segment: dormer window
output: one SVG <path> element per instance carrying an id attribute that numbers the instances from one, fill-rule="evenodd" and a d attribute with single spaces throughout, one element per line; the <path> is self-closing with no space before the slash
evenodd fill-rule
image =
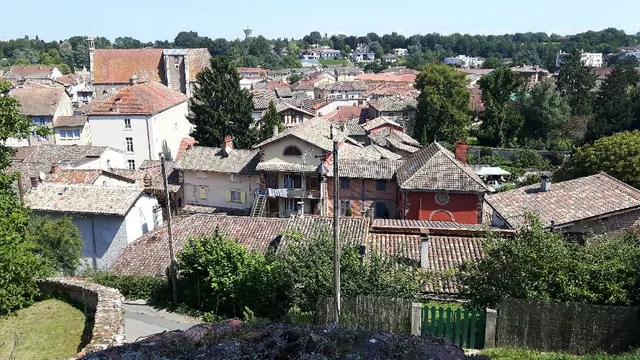
<path id="1" fill-rule="evenodd" d="M 294 156 L 298 157 L 302 156 L 302 152 L 301 151 L 298 147 L 294 146 L 288 146 L 284 149 L 283 154 L 285 156 Z"/>

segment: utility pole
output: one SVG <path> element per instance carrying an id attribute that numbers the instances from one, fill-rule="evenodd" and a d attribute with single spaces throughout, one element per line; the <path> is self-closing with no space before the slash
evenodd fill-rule
<path id="1" fill-rule="evenodd" d="M 331 135 L 333 142 L 333 173 L 334 179 L 333 200 L 333 223 L 334 257 L 334 288 L 335 316 L 334 320 L 335 324 L 339 324 L 340 320 L 341 302 L 340 279 L 340 261 L 339 216 L 340 209 L 339 194 L 339 187 L 340 185 L 338 169 L 338 140 L 335 133 L 335 129 L 332 125 L 331 131 Z"/>
<path id="2" fill-rule="evenodd" d="M 169 250 L 171 262 L 170 267 L 170 274 L 171 278 L 173 299 L 173 303 L 177 306 L 178 302 L 177 289 L 177 272 L 176 259 L 174 254 L 172 234 L 171 219 L 171 213 L 170 200 L 168 188 L 168 181 L 166 173 L 165 161 L 165 157 L 163 153 L 160 153 L 161 165 L 161 169 L 163 181 L 165 201 L 167 213 L 167 226 L 168 234 Z"/>

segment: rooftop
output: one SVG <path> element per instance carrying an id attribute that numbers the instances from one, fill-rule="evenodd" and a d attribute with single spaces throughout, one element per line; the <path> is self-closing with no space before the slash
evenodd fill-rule
<path id="1" fill-rule="evenodd" d="M 388 82 L 411 83 L 415 83 L 417 76 L 413 74 L 404 74 L 402 75 L 385 73 L 377 74 L 370 74 L 366 73 L 357 76 L 356 80 L 368 81 L 377 82 Z"/>
<path id="2" fill-rule="evenodd" d="M 455 157 L 453 153 L 443 147 L 439 143 L 435 142 L 430 145 L 410 155 L 398 169 L 397 172 L 398 184 L 401 189 L 410 190 L 429 190 L 433 191 L 442 190 L 458 192 L 486 193 L 492 191 L 468 165 L 460 162 Z"/>
<path id="3" fill-rule="evenodd" d="M 70 214 L 96 214 L 124 216 L 138 199 L 142 193 L 140 189 L 129 187 L 110 187 L 86 185 L 75 185 L 51 183 L 45 183 L 29 191 L 24 198 L 25 203 L 30 209 L 38 211 L 63 213 Z"/>
<path id="4" fill-rule="evenodd" d="M 94 53 L 94 83 L 99 84 L 124 84 L 129 83 L 130 79 L 133 75 L 137 76 L 140 82 L 164 82 L 166 79 L 160 74 L 164 74 L 163 64 L 163 49 L 147 48 L 142 49 L 97 49 Z"/>
<path id="5" fill-rule="evenodd" d="M 23 115 L 32 116 L 54 116 L 63 97 L 67 96 L 64 87 L 24 87 L 22 88 L 18 88 L 11 92 L 11 95 L 15 97 L 20 103 L 20 111 Z"/>
<path id="6" fill-rule="evenodd" d="M 181 170 L 200 171 L 224 173 L 241 174 L 249 175 L 256 174 L 256 166 L 259 160 L 259 150 L 244 150 L 234 149 L 228 154 L 221 148 L 195 146 L 185 151 L 182 155 L 176 162 L 176 168 Z"/>
<path id="7" fill-rule="evenodd" d="M 87 115 L 73 115 L 71 116 L 59 116 L 54 119 L 53 127 L 80 127 L 85 125 L 87 121 Z"/>
<path id="8" fill-rule="evenodd" d="M 415 111 L 417 108 L 417 101 L 414 99 L 405 99 L 397 97 L 382 97 L 377 99 L 369 101 L 369 105 L 379 111 L 389 112 L 400 111 Z"/>
<path id="9" fill-rule="evenodd" d="M 24 66 L 12 66 L 2 77 L 7 80 L 28 79 L 47 79 L 51 78 L 53 70 L 55 69 L 55 66 L 35 65 L 28 65 Z"/>
<path id="10" fill-rule="evenodd" d="M 640 208 L 640 191 L 604 173 L 594 175 L 552 184 L 550 191 L 542 191 L 539 184 L 536 184 L 494 194 L 484 198 L 487 202 L 507 223 L 512 228 L 517 229 L 524 225 L 524 214 L 527 210 L 538 215 L 545 226 L 551 226 L 552 221 L 558 226 L 569 225 L 577 221 L 592 219 L 631 209 Z"/>
<path id="11" fill-rule="evenodd" d="M 367 112 L 366 111 L 364 106 L 343 106 L 345 107 L 340 107 L 336 110 L 332 112 L 322 116 L 322 117 L 335 124 L 341 124 L 349 120 L 355 119 L 359 119 L 363 118 L 363 111 Z"/>
<path id="12" fill-rule="evenodd" d="M 333 147 L 333 140 L 331 140 L 331 123 L 324 119 L 319 117 L 316 117 L 296 126 L 289 128 L 275 136 L 272 137 L 254 146 L 254 149 L 258 148 L 288 136 L 292 136 L 300 139 L 318 147 L 324 150 L 330 151 Z M 339 140 L 343 141 L 348 138 L 345 134 L 338 130 L 336 130 L 336 135 Z"/>
<path id="13" fill-rule="evenodd" d="M 147 82 L 129 86 L 113 94 L 107 100 L 95 100 L 90 103 L 90 109 L 87 115 L 115 115 L 119 114 L 134 115 L 150 115 L 158 113 L 187 101 L 186 96 L 179 92 L 173 90 L 157 82 Z"/>

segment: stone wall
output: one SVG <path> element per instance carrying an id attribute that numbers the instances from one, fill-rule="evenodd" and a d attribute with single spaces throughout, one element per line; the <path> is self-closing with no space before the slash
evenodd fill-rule
<path id="1" fill-rule="evenodd" d="M 63 298 L 84 307 L 86 319 L 85 336 L 89 342 L 81 351 L 79 355 L 100 351 L 109 347 L 122 345 L 124 341 L 124 315 L 123 298 L 118 290 L 86 281 L 68 278 L 49 278 L 38 280 L 38 286 L 44 298 Z"/>

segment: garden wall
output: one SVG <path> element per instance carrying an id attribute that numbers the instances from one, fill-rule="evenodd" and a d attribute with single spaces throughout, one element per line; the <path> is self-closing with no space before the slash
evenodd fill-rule
<path id="1" fill-rule="evenodd" d="M 412 331 L 412 300 L 364 296 L 359 296 L 355 298 L 342 298 L 341 303 L 341 324 L 351 328 L 370 331 L 381 331 L 410 334 Z M 333 298 L 321 297 L 318 302 L 316 314 L 316 320 L 318 325 L 325 326 L 333 323 L 335 311 Z"/>
<path id="2" fill-rule="evenodd" d="M 496 341 L 497 347 L 507 347 L 530 348 L 542 351 L 562 351 L 577 354 L 583 354 L 602 351 L 614 353 L 626 351 L 638 345 L 638 323 L 640 312 L 638 307 L 604 306 L 526 300 L 506 299 L 499 304 L 497 326 Z"/>
<path id="3" fill-rule="evenodd" d="M 43 298 L 64 298 L 84 307 L 84 311 L 86 319 L 85 336 L 89 342 L 80 352 L 80 354 L 96 352 L 110 347 L 122 345 L 124 341 L 124 315 L 123 298 L 118 290 L 82 280 L 66 278 L 50 278 L 38 280 L 38 286 Z"/>

